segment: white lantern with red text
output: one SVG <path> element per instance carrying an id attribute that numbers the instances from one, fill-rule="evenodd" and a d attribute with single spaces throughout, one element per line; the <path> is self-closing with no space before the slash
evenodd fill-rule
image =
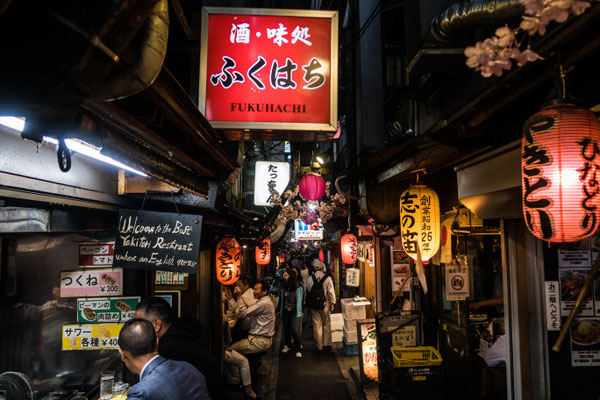
<path id="1" fill-rule="evenodd" d="M 439 199 L 436 193 L 430 188 L 422 184 L 416 184 L 402 193 L 400 201 L 400 223 L 402 242 L 405 252 L 412 258 L 417 260 L 417 247 L 419 249 L 423 263 L 427 263 L 429 259 L 437 253 L 440 243 L 440 218 Z"/>
<path id="2" fill-rule="evenodd" d="M 586 109 L 576 107 L 570 104 L 557 104 L 545 107 L 528 119 L 523 128 L 521 172 L 522 176 L 523 209 L 526 225 L 533 235 L 548 242 L 572 242 L 581 240 L 594 234 L 600 226 L 599 202 L 600 198 L 600 148 L 600 123 L 594 114 Z"/>
<path id="3" fill-rule="evenodd" d="M 348 264 L 354 264 L 357 259 L 357 254 L 358 244 L 356 236 L 352 234 L 348 233 L 341 238 L 341 256 L 343 263 Z"/>
<path id="4" fill-rule="evenodd" d="M 217 246 L 216 253 L 216 258 L 217 278 L 222 284 L 229 285 L 233 284 L 238 280 L 240 275 L 241 251 L 239 244 L 235 238 L 229 237 L 224 237 Z"/>
<path id="5" fill-rule="evenodd" d="M 271 247 L 270 239 L 267 238 L 263 240 L 259 246 L 256 246 L 255 252 L 256 260 L 257 265 L 266 265 L 270 263 L 270 259 Z"/>

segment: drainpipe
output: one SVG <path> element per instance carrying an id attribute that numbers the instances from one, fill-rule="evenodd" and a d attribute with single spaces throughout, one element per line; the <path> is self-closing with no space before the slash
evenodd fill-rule
<path id="1" fill-rule="evenodd" d="M 168 6 L 168 0 L 160 0 L 155 6 L 143 27 L 143 39 L 140 47 L 138 59 L 126 68 L 118 71 L 107 79 L 94 95 L 94 99 L 98 99 L 108 101 L 116 100 L 130 96 L 140 92 L 152 84 L 158 76 L 162 68 L 166 54 L 167 46 L 169 25 Z"/>
<path id="2" fill-rule="evenodd" d="M 449 5 L 436 17 L 432 21 L 430 30 L 431 36 L 440 42 L 447 42 L 451 40 L 462 32 L 480 27 L 499 27 L 507 24 L 511 25 L 519 21 L 523 11 L 523 7 L 518 0 L 465 0 L 453 2 Z"/>

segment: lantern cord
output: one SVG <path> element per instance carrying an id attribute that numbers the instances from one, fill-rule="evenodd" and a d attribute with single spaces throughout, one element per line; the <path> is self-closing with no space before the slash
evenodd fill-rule
<path id="1" fill-rule="evenodd" d="M 566 73 L 562 64 L 559 61 L 558 65 L 558 69 L 557 74 L 559 82 L 558 83 L 558 88 L 559 100 L 562 101 L 565 99 L 566 95 L 566 86 L 565 81 Z"/>

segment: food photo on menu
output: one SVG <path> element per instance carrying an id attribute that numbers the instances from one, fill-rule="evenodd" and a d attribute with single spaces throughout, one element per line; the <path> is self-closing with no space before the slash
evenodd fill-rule
<path id="1" fill-rule="evenodd" d="M 575 351 L 589 351 L 593 350 L 596 351 L 600 350 L 600 320 L 596 319 L 577 319 L 571 328 L 571 333 L 572 349 Z"/>
<path id="2" fill-rule="evenodd" d="M 589 272 L 589 270 L 563 269 L 560 272 L 561 299 L 563 302 L 568 301 L 575 301 L 583 288 L 586 279 Z M 590 290 L 586 296 L 585 300 L 591 300 L 592 293 Z"/>

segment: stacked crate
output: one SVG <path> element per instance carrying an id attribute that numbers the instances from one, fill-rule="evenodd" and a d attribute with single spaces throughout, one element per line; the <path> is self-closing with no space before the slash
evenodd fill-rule
<path id="1" fill-rule="evenodd" d="M 331 326 L 332 342 L 342 342 L 342 338 L 344 325 L 344 321 L 342 313 L 335 313 L 330 315 Z"/>
<path id="2" fill-rule="evenodd" d="M 344 350 L 347 355 L 354 355 L 358 354 L 358 341 L 356 320 L 366 318 L 366 312 L 365 305 L 370 304 L 370 303 L 365 297 L 359 298 L 351 298 L 341 299 L 343 322 L 344 320 L 343 334 Z"/>

